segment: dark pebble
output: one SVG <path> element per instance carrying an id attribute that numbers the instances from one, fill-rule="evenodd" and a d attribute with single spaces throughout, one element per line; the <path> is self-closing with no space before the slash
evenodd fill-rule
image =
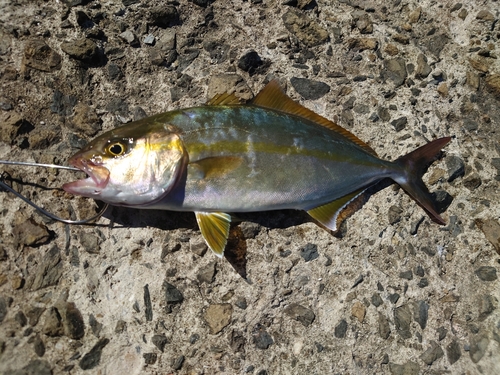
<path id="1" fill-rule="evenodd" d="M 360 275 L 359 275 L 357 279 L 354 282 L 351 288 L 351 289 L 354 288 L 360 284 L 364 281 L 364 275 L 362 274 Z"/>
<path id="2" fill-rule="evenodd" d="M 392 375 L 419 375 L 420 371 L 420 368 L 418 364 L 410 361 L 402 365 L 397 364 L 393 363 L 389 363 L 389 370 L 391 374 Z"/>
<path id="3" fill-rule="evenodd" d="M 165 293 L 166 300 L 167 304 L 170 303 L 181 303 L 184 299 L 184 298 L 181 292 L 173 285 L 165 281 L 164 280 L 163 286 Z"/>
<path id="4" fill-rule="evenodd" d="M 424 269 L 421 265 L 418 265 L 414 268 L 414 272 L 417 276 L 422 277 L 426 274 L 425 273 Z"/>
<path id="5" fill-rule="evenodd" d="M 253 342 L 258 349 L 268 349 L 270 345 L 272 345 L 274 342 L 270 334 L 266 331 L 264 327 L 260 325 L 258 325 L 253 333 Z"/>
<path id="6" fill-rule="evenodd" d="M 412 280 L 413 278 L 413 272 L 411 270 L 407 270 L 407 271 L 400 272 L 399 277 L 408 280 Z"/>
<path id="7" fill-rule="evenodd" d="M 65 95 L 61 92 L 59 90 L 55 90 L 52 99 L 52 103 L 50 107 L 51 111 L 60 115 L 64 116 L 68 116 L 72 115 L 74 106 L 77 104 L 78 100 L 75 96 L 71 95 Z"/>
<path id="8" fill-rule="evenodd" d="M 122 320 L 118 320 L 116 323 L 115 327 L 114 332 L 118 334 L 121 333 L 125 332 L 127 329 L 127 324 L 126 322 Z"/>
<path id="9" fill-rule="evenodd" d="M 476 190 L 482 183 L 482 181 L 480 177 L 477 173 L 474 173 L 470 175 L 463 181 L 463 185 L 468 189 L 472 191 Z"/>
<path id="10" fill-rule="evenodd" d="M 85 330 L 83 317 L 78 309 L 74 303 L 70 302 L 65 304 L 63 308 L 60 309 L 64 317 L 63 322 L 64 330 L 66 335 L 71 338 L 76 340 L 81 338 L 84 336 Z"/>
<path id="11" fill-rule="evenodd" d="M 151 340 L 154 345 L 162 352 L 163 352 L 165 347 L 168 342 L 168 340 L 166 336 L 164 335 L 154 335 Z"/>
<path id="12" fill-rule="evenodd" d="M 433 365 L 431 364 L 440 358 L 443 357 L 444 353 L 441 347 L 433 340 L 430 342 L 431 346 L 419 357 L 428 365 Z"/>
<path id="13" fill-rule="evenodd" d="M 317 245 L 309 243 L 300 249 L 300 256 L 307 262 L 318 258 L 319 254 L 317 249 Z"/>
<path id="14" fill-rule="evenodd" d="M 32 309 L 28 310 L 27 314 L 26 314 L 28 319 L 29 325 L 33 327 L 37 325 L 38 322 L 40 317 L 45 310 L 45 308 L 43 307 L 33 307 Z M 1 323 L 1 318 L 0 321 Z"/>
<path id="15" fill-rule="evenodd" d="M 308 327 L 314 321 L 315 317 L 314 312 L 310 309 L 295 303 L 290 305 L 285 308 L 284 312 L 292 318 L 300 322 L 303 326 Z"/>
<path id="16" fill-rule="evenodd" d="M 27 324 L 27 320 L 26 315 L 21 311 L 19 311 L 15 314 L 14 318 L 17 323 L 22 327 L 23 327 Z"/>
<path id="17" fill-rule="evenodd" d="M 449 39 L 447 35 L 443 34 L 439 34 L 432 37 L 426 42 L 426 48 L 438 58 L 440 54 L 445 45 L 448 43 Z"/>
<path id="18" fill-rule="evenodd" d="M 431 194 L 431 195 L 437 207 L 439 213 L 446 211 L 446 210 L 451 204 L 454 198 L 447 192 L 443 190 L 438 190 L 432 193 Z"/>
<path id="19" fill-rule="evenodd" d="M 410 329 L 411 317 L 411 311 L 409 305 L 402 305 L 394 310 L 394 322 L 396 330 L 403 339 L 407 339 L 411 337 Z"/>
<path id="20" fill-rule="evenodd" d="M 24 66 L 46 72 L 52 72 L 61 68 L 62 57 L 53 50 L 42 40 L 33 40 L 26 43 L 26 46 L 24 52 L 24 58 L 22 64 L 24 69 Z"/>
<path id="21" fill-rule="evenodd" d="M 397 293 L 392 293 L 394 294 L 390 294 L 387 298 L 391 303 L 396 304 L 400 297 L 401 296 Z"/>
<path id="22" fill-rule="evenodd" d="M 406 116 L 402 116 L 404 117 L 401 117 L 392 121 L 391 124 L 395 129 L 398 132 L 404 129 L 405 129 L 406 126 L 408 122 Z"/>
<path id="23" fill-rule="evenodd" d="M 93 314 L 90 314 L 89 317 L 89 324 L 91 328 L 93 334 L 97 337 L 101 336 L 100 335 L 100 333 L 103 327 L 103 324 L 97 321 Z"/>
<path id="24" fill-rule="evenodd" d="M 83 370 L 88 370 L 94 368 L 99 365 L 103 348 L 108 344 L 110 340 L 105 338 L 99 340 L 89 352 L 83 356 L 79 363 L 80 368 Z"/>
<path id="25" fill-rule="evenodd" d="M 40 357 L 42 357 L 45 353 L 45 346 L 43 341 L 39 335 L 37 334 L 34 339 L 33 341 L 33 345 L 35 353 Z"/>
<path id="26" fill-rule="evenodd" d="M 428 279 L 426 277 L 422 277 L 424 278 L 421 278 L 418 284 L 419 289 L 420 288 L 424 288 L 428 286 L 429 284 Z"/>
<path id="27" fill-rule="evenodd" d="M 390 328 L 389 321 L 385 315 L 379 312 L 378 315 L 378 328 L 379 334 L 381 338 L 386 339 L 389 337 L 391 332 Z"/>
<path id="28" fill-rule="evenodd" d="M 189 339 L 189 341 L 191 345 L 197 342 L 200 338 L 199 334 L 192 334 Z"/>
<path id="29" fill-rule="evenodd" d="M 124 75 L 119 66 L 113 63 L 111 63 L 107 65 L 107 74 L 109 79 L 113 81 L 116 80 L 122 79 Z"/>
<path id="30" fill-rule="evenodd" d="M 451 182 L 458 178 L 463 176 L 465 173 L 465 166 L 464 161 L 460 157 L 452 155 L 450 155 L 445 159 L 448 170 L 448 182 Z"/>
<path id="31" fill-rule="evenodd" d="M 446 352 L 448 360 L 450 364 L 453 364 L 459 360 L 461 356 L 461 349 L 459 343 L 455 340 L 453 340 L 446 348 Z"/>
<path id="32" fill-rule="evenodd" d="M 436 330 L 438 334 L 438 340 L 441 341 L 446 337 L 448 330 L 444 327 L 440 327 Z"/>
<path id="33" fill-rule="evenodd" d="M 148 283 L 144 287 L 144 299 L 145 311 L 145 315 L 146 321 L 152 321 L 153 317 L 153 312 Z"/>
<path id="34" fill-rule="evenodd" d="M 83 11 L 79 10 L 78 9 L 75 13 L 76 20 L 78 25 L 83 28 L 89 28 L 93 26 L 93 23 L 89 16 Z"/>
<path id="35" fill-rule="evenodd" d="M 429 306 L 425 301 L 419 301 L 414 303 L 414 319 L 420 326 L 422 330 L 426 328 L 428 318 L 428 314 Z"/>
<path id="36" fill-rule="evenodd" d="M 325 83 L 318 81 L 311 80 L 306 78 L 302 78 L 292 77 L 290 81 L 295 90 L 306 100 L 316 100 L 322 97 L 327 94 L 330 90 L 330 86 Z"/>
<path id="37" fill-rule="evenodd" d="M 343 338 L 345 337 L 348 326 L 348 325 L 345 319 L 342 319 L 336 327 L 335 326 L 334 333 L 335 337 L 339 338 Z"/>
<path id="38" fill-rule="evenodd" d="M 496 308 L 496 306 L 498 302 L 496 298 L 494 296 L 490 295 L 483 295 L 480 297 L 479 306 L 479 314 L 478 318 L 480 322 L 486 319 Z"/>
<path id="39" fill-rule="evenodd" d="M 497 280 L 497 271 L 495 267 L 489 266 L 480 266 L 474 273 L 478 276 L 480 280 L 485 281 L 493 281 Z"/>
<path id="40" fill-rule="evenodd" d="M 143 357 L 145 361 L 145 364 L 150 365 L 154 364 L 157 360 L 157 354 L 155 353 L 145 353 L 144 352 Z"/>
<path id="41" fill-rule="evenodd" d="M 384 60 L 384 68 L 382 72 L 382 78 L 389 79 L 393 81 L 396 87 L 398 87 L 402 85 L 407 77 L 406 63 L 403 58 L 398 58 L 394 59 L 390 59 Z"/>
<path id="42" fill-rule="evenodd" d="M 182 355 L 173 360 L 173 361 L 172 365 L 173 369 L 177 371 L 181 369 L 185 359 L 186 358 Z"/>
<path id="43" fill-rule="evenodd" d="M 216 262 L 211 262 L 206 265 L 200 268 L 200 269 L 197 274 L 197 280 L 201 283 L 205 283 L 209 284 L 213 282 L 216 271 Z"/>
<path id="44" fill-rule="evenodd" d="M 242 56 L 240 58 L 238 61 L 238 67 L 244 71 L 248 72 L 251 76 L 252 75 L 256 72 L 259 67 L 263 65 L 263 62 L 261 58 L 256 51 L 252 50 L 246 53 Z"/>
<path id="45" fill-rule="evenodd" d="M 248 306 L 247 302 L 245 298 L 240 296 L 240 297 L 237 298 L 235 302 L 235 305 L 241 309 L 245 310 Z"/>
<path id="46" fill-rule="evenodd" d="M 371 303 L 376 307 L 378 307 L 383 304 L 383 301 L 379 293 L 374 293 L 371 298 Z"/>
<path id="47" fill-rule="evenodd" d="M 52 337 L 57 337 L 63 335 L 64 329 L 62 323 L 62 319 L 60 314 L 56 307 L 51 307 L 47 312 L 42 330 L 45 335 Z"/>
<path id="48" fill-rule="evenodd" d="M 73 58 L 88 63 L 97 61 L 98 56 L 98 49 L 96 44 L 92 40 L 85 38 L 75 40 L 61 43 L 61 49 Z"/>
<path id="49" fill-rule="evenodd" d="M 153 25 L 158 26 L 162 28 L 165 28 L 173 26 L 179 23 L 179 14 L 175 6 L 169 5 L 165 6 L 160 6 L 153 9 L 150 13 L 151 16 L 150 21 Z"/>

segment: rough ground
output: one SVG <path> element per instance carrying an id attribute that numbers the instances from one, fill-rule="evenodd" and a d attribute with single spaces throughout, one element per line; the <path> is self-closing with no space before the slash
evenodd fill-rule
<path id="1" fill-rule="evenodd" d="M 498 1 L 435 1 L 291 0 L 55 1 L 0 0 L 0 159 L 62 163 L 97 133 L 142 117 L 176 108 L 202 104 L 215 93 L 230 89 L 248 99 L 273 78 L 279 78 L 291 97 L 354 132 L 385 158 L 393 159 L 437 137 L 454 135 L 441 160 L 433 164 L 425 178 L 450 223 L 443 228 L 435 224 L 400 190 L 390 187 L 375 194 L 365 206 L 348 220 L 339 237 L 333 237 L 297 212 L 252 214 L 234 228 L 228 252 L 247 249 L 245 280 L 226 259 L 220 260 L 206 250 L 192 214 L 111 209 L 93 226 L 69 226 L 46 219 L 11 194 L 0 192 L 0 374 L 374 374 L 500 374 L 500 290 L 498 280 L 500 241 L 500 30 Z M 74 173 L 5 166 L 4 180 L 51 211 L 65 217 L 84 218 L 96 212 L 92 202 L 29 184 L 56 187 L 75 178 Z"/>

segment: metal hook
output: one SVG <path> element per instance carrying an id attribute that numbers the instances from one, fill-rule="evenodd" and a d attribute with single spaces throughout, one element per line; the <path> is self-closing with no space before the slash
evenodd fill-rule
<path id="1" fill-rule="evenodd" d="M 82 220 L 69 220 L 61 218 L 47 211 L 30 200 L 12 188 L 1 179 L 0 180 L 0 187 L 10 192 L 34 208 L 42 214 L 54 220 L 64 223 L 77 225 L 86 224 L 95 220 L 101 217 L 109 206 L 106 202 L 99 212 L 94 216 L 90 218 Z M 51 164 L 43 164 L 28 162 L 20 162 L 12 161 L 0 160 L 0 164 L 14 165 L 29 166 L 62 169 L 68 170 L 81 171 L 81 170 L 76 168 Z"/>

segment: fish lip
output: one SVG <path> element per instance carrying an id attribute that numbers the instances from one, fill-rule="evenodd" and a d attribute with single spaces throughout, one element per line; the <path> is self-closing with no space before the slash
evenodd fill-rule
<path id="1" fill-rule="evenodd" d="M 88 195 L 91 188 L 92 190 L 92 195 L 99 195 L 103 189 L 107 186 L 110 178 L 110 171 L 100 163 L 80 157 L 74 157 L 69 160 L 69 164 L 79 169 L 88 175 L 88 178 L 77 180 L 63 185 L 64 190 L 71 193 Z"/>

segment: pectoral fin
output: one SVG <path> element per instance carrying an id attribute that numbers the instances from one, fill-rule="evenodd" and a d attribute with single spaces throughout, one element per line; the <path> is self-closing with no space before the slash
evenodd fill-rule
<path id="1" fill-rule="evenodd" d="M 334 232 L 338 231 L 341 223 L 361 206 L 366 200 L 363 193 L 367 190 L 367 188 L 363 188 L 324 205 L 312 209 L 307 211 L 308 214 L 320 223 L 320 224 Z"/>
<path id="2" fill-rule="evenodd" d="M 198 178 L 201 179 L 220 178 L 231 172 L 240 166 L 243 160 L 241 157 L 233 156 L 221 156 L 217 157 L 210 157 L 206 158 L 193 162 L 188 165 L 188 171 Z"/>
<path id="3" fill-rule="evenodd" d="M 195 212 L 196 218 L 202 235 L 209 248 L 218 256 L 222 258 L 229 234 L 231 220 L 231 216 L 229 214 L 220 212 Z"/>

